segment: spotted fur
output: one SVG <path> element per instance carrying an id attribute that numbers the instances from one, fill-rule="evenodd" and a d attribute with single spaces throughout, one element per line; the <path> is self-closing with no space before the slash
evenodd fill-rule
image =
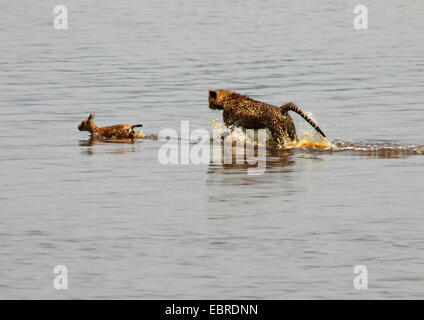
<path id="1" fill-rule="evenodd" d="M 325 135 L 315 122 L 308 116 L 296 105 L 292 103 L 287 103 L 280 107 L 275 106 L 251 99 L 250 97 L 226 90 L 209 90 L 209 108 L 214 109 L 223 110 L 223 117 L 224 123 L 228 126 L 237 126 L 249 129 L 269 129 L 273 136 L 275 142 L 281 144 L 298 141 L 294 123 L 287 111 L 293 111 L 299 114 L 321 134 L 325 137 Z"/>

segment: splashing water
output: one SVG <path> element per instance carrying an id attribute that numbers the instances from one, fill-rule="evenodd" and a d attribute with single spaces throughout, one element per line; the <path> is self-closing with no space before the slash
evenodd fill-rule
<path id="1" fill-rule="evenodd" d="M 262 144 L 258 142 L 257 135 L 252 135 L 253 131 L 245 131 L 240 127 L 227 127 L 221 122 L 217 119 L 215 119 L 210 122 L 214 130 L 213 138 L 219 140 L 223 137 L 225 138 L 231 136 L 233 143 L 240 142 L 244 142 L 253 144 L 258 145 Z M 266 143 L 269 143 L 272 136 L 269 130 L 266 130 Z"/>
<path id="2" fill-rule="evenodd" d="M 214 137 L 219 137 L 231 135 L 233 142 L 244 142 L 251 143 L 256 145 L 260 145 L 257 139 L 257 135 L 252 135 L 252 131 L 243 131 L 243 129 L 239 127 L 234 127 L 234 128 L 225 126 L 224 124 L 217 119 L 211 121 L 212 126 L 215 131 Z M 300 140 L 292 142 L 288 142 L 281 146 L 281 148 L 292 149 L 299 149 L 305 147 L 313 148 L 330 149 L 336 149 L 337 147 L 325 138 L 314 131 L 315 132 L 304 131 L 306 132 L 302 132 L 302 136 Z M 266 143 L 269 144 L 271 143 L 272 135 L 270 131 L 266 128 Z"/>
<path id="3" fill-rule="evenodd" d="M 329 150 L 338 148 L 336 146 L 324 137 L 314 131 L 315 132 L 304 131 L 300 140 L 296 142 L 290 142 L 285 145 L 285 147 L 292 148 L 302 148 L 307 147 L 312 148 L 325 149 Z"/>
<path id="4" fill-rule="evenodd" d="M 144 138 L 145 136 L 143 131 L 141 130 L 133 130 L 135 131 L 134 138 L 139 139 Z"/>
<path id="5" fill-rule="evenodd" d="M 386 157 L 395 157 L 403 155 L 417 155 L 424 154 L 424 146 L 418 145 L 401 146 L 387 141 L 373 141 L 357 142 L 343 141 L 336 139 L 333 143 L 313 130 L 311 131 L 303 131 L 300 141 L 287 142 L 279 147 L 283 149 L 305 149 L 311 151 L 330 151 L 334 152 L 351 151 L 360 152 L 367 155 L 374 155 Z M 219 137 L 225 137 L 231 135 L 233 142 L 242 142 L 251 143 L 255 145 L 260 145 L 257 140 L 257 136 L 248 131 L 244 132 L 242 128 L 238 127 L 227 127 L 217 119 L 213 119 L 211 123 L 214 130 L 214 138 Z M 272 137 L 271 131 L 267 130 L 266 145 L 270 144 Z"/>

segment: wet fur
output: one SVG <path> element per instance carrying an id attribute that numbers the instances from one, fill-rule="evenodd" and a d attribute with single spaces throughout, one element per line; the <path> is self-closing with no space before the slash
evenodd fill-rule
<path id="1" fill-rule="evenodd" d="M 250 97 L 226 90 L 209 90 L 209 108 L 214 109 L 223 110 L 223 117 L 224 123 L 228 126 L 237 126 L 249 129 L 268 129 L 272 134 L 274 142 L 280 144 L 284 144 L 290 142 L 297 142 L 298 140 L 294 123 L 288 112 L 290 110 L 298 113 L 320 133 L 325 136 L 321 129 L 317 126 L 315 122 L 306 115 L 299 107 L 292 103 L 288 103 L 280 107 L 278 107 L 252 99 Z"/>
<path id="2" fill-rule="evenodd" d="M 111 126 L 99 127 L 96 126 L 93 121 L 95 114 L 91 114 L 87 119 L 82 121 L 78 127 L 78 131 L 86 131 L 90 132 L 92 139 L 130 139 L 141 138 L 144 136 L 138 131 L 134 130 L 135 127 L 140 127 L 143 125 L 139 124 L 135 125 L 121 124 Z"/>

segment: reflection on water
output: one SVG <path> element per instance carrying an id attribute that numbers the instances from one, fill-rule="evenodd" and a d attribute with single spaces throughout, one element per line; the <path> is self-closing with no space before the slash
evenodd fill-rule
<path id="1" fill-rule="evenodd" d="M 158 140 L 158 135 L 147 135 L 142 138 L 136 139 L 100 139 L 91 137 L 85 140 L 79 140 L 79 146 L 86 147 L 90 148 L 84 148 L 82 152 L 85 154 L 92 155 L 97 154 L 95 153 L 100 151 L 95 149 L 95 145 L 102 146 L 106 146 L 116 144 L 121 145 L 125 145 L 125 147 L 109 148 L 106 150 L 103 149 L 102 152 L 103 153 L 123 154 L 133 152 L 139 150 L 133 146 L 143 143 L 146 140 Z"/>
<path id="2" fill-rule="evenodd" d="M 121 144 L 132 144 L 137 143 L 141 140 L 125 139 L 112 139 L 108 140 L 104 139 L 101 140 L 93 138 L 90 138 L 86 140 L 79 140 L 79 145 L 82 146 L 93 146 L 97 144 L 99 145 L 104 144 L 114 144 L 112 143 Z"/>
<path id="3" fill-rule="evenodd" d="M 285 172 L 290 169 L 285 168 L 292 165 L 296 162 L 292 158 L 294 151 L 293 149 L 279 150 L 267 150 L 265 159 L 258 158 L 255 162 L 248 160 L 250 156 L 245 146 L 240 146 L 233 144 L 231 151 L 231 155 L 220 157 L 219 162 L 215 161 L 211 161 L 208 167 L 208 174 L 247 174 L 249 168 L 257 168 L 262 164 L 258 164 L 258 162 L 264 162 L 265 167 L 263 168 L 267 171 L 278 172 Z M 221 147 L 221 153 L 222 155 L 230 150 L 224 146 L 224 142 L 222 140 L 221 145 L 214 144 L 213 147 Z M 258 157 L 257 153 L 253 156 Z"/>
<path id="4" fill-rule="evenodd" d="M 82 154 L 93 155 L 98 153 L 125 154 L 138 150 L 132 145 L 137 144 L 144 142 L 141 140 L 124 139 L 116 140 L 101 140 L 90 138 L 86 140 L 79 140 L 79 145 L 83 147 L 88 147 L 82 149 Z M 103 145 L 107 145 L 112 144 L 125 145 L 124 147 L 120 147 L 104 149 L 99 150 L 95 148 L 96 145 L 100 146 Z"/>
<path id="5" fill-rule="evenodd" d="M 320 155 L 341 153 L 368 158 L 394 159 L 405 158 L 415 155 L 424 155 L 424 146 L 402 146 L 391 143 L 388 141 L 383 142 L 381 141 L 357 142 L 359 143 L 336 141 L 334 143 L 336 147 L 333 149 L 322 149 L 314 147 L 308 147 L 284 149 L 267 149 L 266 164 L 266 171 L 275 173 L 288 171 L 285 167 L 295 164 L 294 156 L 322 161 Z M 248 168 L 256 168 L 258 163 L 248 163 L 246 155 L 246 149 L 233 145 L 232 152 L 231 162 L 226 164 L 223 157 L 220 163 L 211 162 L 208 169 L 208 173 L 214 174 L 218 173 L 223 174 L 227 173 L 236 174 L 246 174 Z M 241 153 L 244 160 L 242 163 L 237 162 Z M 222 143 L 222 148 L 224 151 L 224 143 Z"/>
<path id="6" fill-rule="evenodd" d="M 266 171 L 278 173 L 287 171 L 286 167 L 295 164 L 294 156 L 311 159 L 319 160 L 323 160 L 319 155 L 328 154 L 342 153 L 369 158 L 379 158 L 390 159 L 405 158 L 412 155 L 424 155 L 424 146 L 419 145 L 403 146 L 392 141 L 388 140 L 375 140 L 352 142 L 354 141 L 342 141 L 338 139 L 332 142 L 314 132 L 303 132 L 302 137 L 299 141 L 292 144 L 288 147 L 275 146 L 268 141 L 266 147 Z M 231 157 L 221 157 L 220 162 L 211 161 L 207 172 L 213 174 L 217 173 L 224 174 L 228 173 L 235 174 L 246 174 L 249 168 L 256 168 L 259 164 L 248 161 L 247 148 L 254 148 L 257 152 L 258 142 L 246 135 L 246 130 L 239 128 L 229 128 L 217 121 L 213 121 L 212 125 L 217 132 L 217 136 L 223 139 L 217 143 L 216 140 L 210 142 L 221 147 L 221 154 L 224 154 L 229 149 L 224 143 L 224 138 L 229 138 L 232 142 Z"/>

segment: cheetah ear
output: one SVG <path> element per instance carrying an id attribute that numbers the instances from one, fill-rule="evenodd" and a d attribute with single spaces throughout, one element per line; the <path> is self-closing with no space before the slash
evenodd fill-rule
<path id="1" fill-rule="evenodd" d="M 216 91 L 214 91 L 210 90 L 209 92 L 209 96 L 212 98 L 216 98 L 217 96 L 217 95 Z"/>

